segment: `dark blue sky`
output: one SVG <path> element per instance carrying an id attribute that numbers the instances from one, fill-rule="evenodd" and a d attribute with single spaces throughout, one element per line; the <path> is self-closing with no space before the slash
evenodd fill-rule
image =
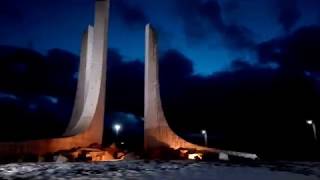
<path id="1" fill-rule="evenodd" d="M 234 59 L 242 59 L 254 64 L 257 60 L 253 46 L 291 32 L 302 26 L 320 24 L 320 1 L 314 0 L 206 0 L 111 0 L 111 10 L 109 34 L 109 46 L 118 50 L 124 57 L 128 61 L 135 59 L 143 60 L 144 52 L 144 23 L 151 22 L 156 26 L 159 34 L 160 48 L 161 52 L 171 48 L 176 49 L 193 61 L 196 74 L 208 75 L 214 72 L 226 70 Z M 0 45 L 12 45 L 22 47 L 32 47 L 44 53 L 53 48 L 61 48 L 79 55 L 81 36 L 87 25 L 93 23 L 94 0 L 1 0 L 0 5 Z"/>

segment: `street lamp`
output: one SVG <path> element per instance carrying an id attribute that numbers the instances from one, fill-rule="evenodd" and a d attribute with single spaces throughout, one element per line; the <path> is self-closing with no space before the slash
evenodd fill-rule
<path id="1" fill-rule="evenodd" d="M 115 124 L 113 127 L 114 131 L 115 129 L 116 135 L 117 137 L 118 135 L 118 134 L 121 129 L 122 128 L 120 124 Z"/>
<path id="2" fill-rule="evenodd" d="M 205 146 L 207 146 L 208 142 L 207 144 L 207 134 L 206 130 L 201 130 L 201 133 L 204 137 Z"/>
<path id="3" fill-rule="evenodd" d="M 313 130 L 314 138 L 317 142 L 317 135 L 316 126 L 314 122 L 312 121 L 314 120 L 307 120 L 306 122 L 307 124 L 312 126 Z"/>

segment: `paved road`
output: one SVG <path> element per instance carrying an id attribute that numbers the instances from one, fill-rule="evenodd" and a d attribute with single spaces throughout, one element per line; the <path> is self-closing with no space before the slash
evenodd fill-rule
<path id="1" fill-rule="evenodd" d="M 157 179 L 181 179 L 185 180 L 190 179 L 196 179 L 229 180 L 320 180 L 320 163 L 301 162 L 299 163 L 288 162 L 266 163 L 248 163 L 244 164 L 238 163 L 216 162 L 177 161 L 151 161 L 137 160 L 135 161 L 125 161 L 94 163 L 26 163 L 16 164 L 18 163 L 0 165 L 0 179 L 43 179 L 47 180 L 52 179 Z"/>

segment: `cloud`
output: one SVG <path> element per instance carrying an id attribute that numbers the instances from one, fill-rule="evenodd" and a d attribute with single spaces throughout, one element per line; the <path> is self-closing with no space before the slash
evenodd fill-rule
<path id="1" fill-rule="evenodd" d="M 108 112 L 130 112 L 143 117 L 143 101 L 144 93 L 143 95 L 144 87 L 144 64 L 140 61 L 137 60 L 133 61 L 125 62 L 122 56 L 114 49 L 110 49 L 108 53 L 108 58 L 107 89 L 106 106 Z"/>
<path id="2" fill-rule="evenodd" d="M 292 28 L 297 22 L 301 16 L 301 13 L 298 6 L 297 0 L 281 0 L 277 2 L 279 8 L 278 12 L 278 16 L 277 18 L 280 24 L 281 24 L 285 31 L 288 31 L 292 29 Z"/>
<path id="3" fill-rule="evenodd" d="M 144 12 L 138 5 L 130 4 L 129 1 L 121 0 L 112 0 L 111 5 L 111 14 L 115 14 L 119 16 L 124 23 L 129 26 L 143 25 L 144 26 L 149 21 L 148 18 Z"/>
<path id="4" fill-rule="evenodd" d="M 231 65 L 231 69 L 235 71 L 237 70 L 248 69 L 251 67 L 251 63 L 250 65 L 247 61 L 240 59 L 236 59 L 232 61 Z"/>
<path id="5" fill-rule="evenodd" d="M 303 74 L 290 71 L 291 66 L 283 66 L 279 68 L 271 68 L 257 64 L 249 64 L 240 59 L 235 59 L 228 70 L 208 76 L 194 75 L 192 61 L 176 50 L 169 50 L 160 57 L 160 67 L 161 95 L 162 103 L 167 118 L 171 127 L 180 134 L 183 130 L 196 131 L 205 127 L 212 137 L 211 141 L 215 147 L 260 153 L 264 155 L 272 154 L 275 145 L 284 151 L 276 154 L 287 155 L 289 150 L 295 158 L 298 152 L 303 152 L 308 144 L 308 130 L 301 123 L 305 124 L 305 119 L 313 119 L 318 122 L 319 117 L 317 105 L 320 100 L 319 94 L 316 90 L 317 82 L 311 77 L 307 77 Z M 16 63 L 27 63 L 27 75 L 30 69 L 36 70 L 38 67 L 44 71 L 50 70 L 49 74 L 43 73 L 38 86 L 37 79 L 31 79 L 24 84 L 31 83 L 33 87 L 24 92 L 17 90 L 8 91 L 4 85 L 4 78 L 0 80 L 1 92 L 7 92 L 19 97 L 19 101 L 0 101 L 0 113 L 11 121 L 0 127 L 1 132 L 6 134 L 2 139 L 9 138 L 17 130 L 16 123 L 22 124 L 17 139 L 23 139 L 32 137 L 51 136 L 53 131 L 45 132 L 49 129 L 59 132 L 68 120 L 71 112 L 75 89 L 67 87 L 76 85 L 65 79 L 72 79 L 78 65 L 79 58 L 67 52 L 55 49 L 45 56 L 40 56 L 31 50 L 12 50 L 14 55 L 3 55 L 0 59 L 0 63 L 7 62 L 0 66 L 9 71 L 1 71 L 1 77 L 9 77 L 15 72 L 7 68 Z M 109 49 L 108 53 L 107 92 L 106 103 L 107 113 L 119 112 L 130 113 L 142 117 L 144 109 L 144 65 L 140 60 L 130 61 L 125 61 L 122 55 L 114 49 Z M 317 51 L 312 45 L 316 45 L 317 41 L 318 28 L 314 27 L 300 30 L 293 34 L 285 44 L 287 48 L 294 50 L 297 55 L 304 56 L 304 52 Z M 261 140 L 252 144 L 252 135 Z M 30 130 L 35 128 L 42 129 L 30 135 Z M 304 42 L 313 42 L 304 49 Z M 301 66 L 309 69 L 309 64 Z M 14 82 L 21 82 L 18 77 Z M 33 89 L 40 93 L 35 95 Z M 307 38 L 309 34 L 313 39 Z M 269 51 L 265 51 L 266 57 Z M 57 78 L 63 78 L 60 82 Z M 282 130 L 286 129 L 285 135 Z M 19 74 L 15 76 L 23 76 Z"/>
<path id="6" fill-rule="evenodd" d="M 18 97 L 12 94 L 11 94 L 0 92 L 0 99 L 4 99 L 17 100 L 18 98 Z"/>
<path id="7" fill-rule="evenodd" d="M 320 55 L 320 26 L 310 26 L 301 28 L 289 35 L 284 37 L 280 37 L 260 44 L 258 47 L 258 52 L 259 58 L 261 62 L 276 62 L 283 66 L 293 68 L 297 70 L 304 71 L 320 71 L 320 65 L 319 61 Z"/>
<path id="8" fill-rule="evenodd" d="M 5 46 L 0 46 L 0 93 L 0 112 L 4 118 L 9 118 L 11 122 L 5 122 L 0 130 L 2 139 L 13 140 L 12 133 L 16 132 L 20 135 L 14 136 L 14 140 L 30 139 L 48 137 L 57 137 L 62 133 L 67 124 L 70 119 L 75 96 L 77 82 L 73 75 L 78 71 L 79 63 L 79 56 L 60 49 L 51 49 L 46 56 L 32 50 Z M 139 116 L 143 116 L 143 104 L 144 66 L 142 62 L 137 60 L 133 61 L 125 62 L 122 56 L 114 49 L 110 49 L 108 55 L 108 81 L 107 90 L 108 94 L 106 107 L 108 112 L 133 112 Z M 19 102 L 14 98 L 19 96 Z M 16 128 L 15 124 L 22 124 Z M 6 135 L 2 135 L 4 133 L 9 133 Z M 40 120 L 46 119 L 45 122 Z"/>
<path id="9" fill-rule="evenodd" d="M 60 136 L 64 129 L 71 115 L 71 110 L 74 100 L 76 81 L 72 79 L 72 75 L 78 67 L 79 57 L 61 50 L 56 49 L 51 51 L 45 56 L 32 50 L 7 46 L 0 46 L 0 91 L 5 93 L 0 94 L 3 98 L 0 98 L 0 111 L 4 120 L 3 125 L 0 129 L 1 133 L 0 140 L 18 140 Z"/>
<path id="10" fill-rule="evenodd" d="M 179 10 L 179 14 L 182 19 L 184 27 L 185 34 L 187 38 L 191 40 L 191 42 L 202 42 L 203 40 L 207 40 L 216 32 L 220 34 L 226 46 L 233 49 L 241 49 L 252 48 L 255 44 L 253 37 L 253 33 L 248 29 L 246 27 L 235 24 L 228 24 L 222 19 L 223 13 L 220 4 L 216 1 L 207 1 L 189 0 L 182 4 L 180 1 L 176 1 L 176 5 Z"/>
<path id="11" fill-rule="evenodd" d="M 193 65 L 191 60 L 187 58 L 180 52 L 176 50 L 171 49 L 167 51 L 166 51 L 160 59 L 160 66 L 162 70 L 160 70 L 160 74 L 162 72 L 163 75 L 167 77 L 166 79 L 172 78 L 175 79 L 179 79 L 184 78 L 187 76 L 188 76 L 192 75 L 193 71 Z"/>

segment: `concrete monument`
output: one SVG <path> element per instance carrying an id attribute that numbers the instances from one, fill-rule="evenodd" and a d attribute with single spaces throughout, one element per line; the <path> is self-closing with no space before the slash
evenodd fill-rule
<path id="1" fill-rule="evenodd" d="M 144 149 L 147 151 L 151 151 L 158 148 L 167 147 L 175 149 L 183 148 L 190 149 L 194 149 L 204 151 L 216 152 L 218 150 L 197 145 L 190 143 L 180 137 L 175 133 L 171 129 L 168 124 L 163 111 L 160 96 L 159 79 L 158 64 L 157 43 L 156 34 L 150 24 L 146 25 L 145 42 L 145 93 L 144 106 L 145 104 L 144 113 Z"/>
<path id="2" fill-rule="evenodd" d="M 244 158 L 254 159 L 258 158 L 256 154 L 245 153 L 241 152 L 229 151 L 218 149 L 210 148 L 198 145 L 188 142 L 182 138 L 177 135 L 169 126 L 164 114 L 162 107 L 160 95 L 159 74 L 158 60 L 157 47 L 157 40 L 156 33 L 149 23 L 146 27 L 145 31 L 145 79 L 144 120 L 144 148 L 147 154 L 158 154 L 156 153 L 152 153 L 164 148 L 180 149 L 190 149 L 198 151 L 214 153 L 218 153 L 220 157 L 224 157 L 226 160 L 228 156 L 236 156 Z"/>
<path id="3" fill-rule="evenodd" d="M 94 143 L 98 144 L 102 143 L 104 121 L 105 99 L 106 73 L 107 42 L 109 11 L 109 0 L 96 0 L 95 21 L 94 27 L 89 26 L 83 38 L 81 51 L 79 77 L 74 107 L 70 122 L 62 138 L 58 138 L 39 140 L 35 140 L 20 142 L 12 142 L 0 143 L 0 155 L 3 156 L 8 155 L 31 154 L 41 155 L 58 151 L 71 149 L 77 147 L 86 147 Z"/>

